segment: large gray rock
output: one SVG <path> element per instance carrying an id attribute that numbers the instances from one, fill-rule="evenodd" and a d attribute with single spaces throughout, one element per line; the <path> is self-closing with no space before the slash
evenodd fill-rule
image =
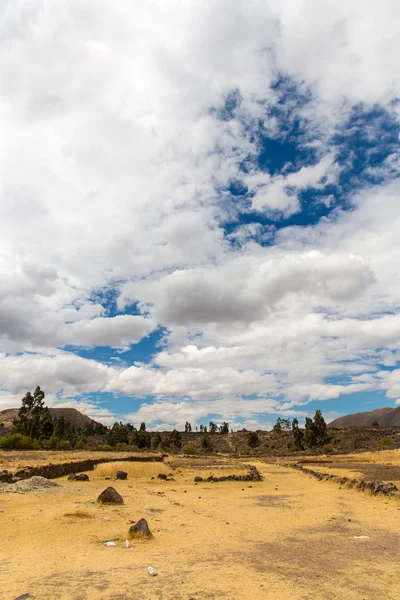
<path id="1" fill-rule="evenodd" d="M 98 496 L 97 502 L 105 504 L 121 504 L 124 502 L 122 496 L 111 486 L 107 488 Z"/>

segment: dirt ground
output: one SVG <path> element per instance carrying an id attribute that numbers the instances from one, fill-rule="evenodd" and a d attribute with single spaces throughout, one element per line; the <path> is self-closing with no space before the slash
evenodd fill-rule
<path id="1" fill-rule="evenodd" d="M 146 477 L 131 477 L 125 481 L 108 482 L 89 471 L 90 482 L 68 482 L 65 477 L 56 481 L 65 486 L 55 491 L 32 494 L 0 494 L 1 559 L 0 564 L 0 600 L 13 600 L 26 593 L 38 600 L 196 600 L 219 598 L 235 600 L 294 600 L 373 599 L 398 600 L 400 593 L 398 562 L 400 550 L 400 502 L 339 488 L 336 484 L 315 479 L 278 465 L 252 461 L 264 476 L 263 482 L 230 482 L 194 484 L 193 477 L 238 468 L 228 460 L 214 468 L 206 462 L 196 464 L 195 460 L 178 462 L 173 475 L 175 481 L 164 482 Z M 142 517 L 147 519 L 154 536 L 151 540 L 131 541 L 131 548 L 123 548 L 129 526 Z M 104 506 L 91 503 L 110 482 L 123 495 L 124 506 Z M 157 577 L 150 577 L 146 569 L 151 565 L 158 571 Z M 117 547 L 104 547 L 105 541 L 116 541 Z"/>

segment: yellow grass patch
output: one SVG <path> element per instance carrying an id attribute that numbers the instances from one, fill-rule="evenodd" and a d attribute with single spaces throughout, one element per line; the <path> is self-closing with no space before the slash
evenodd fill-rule
<path id="1" fill-rule="evenodd" d="M 104 463 L 97 465 L 93 473 L 93 477 L 115 477 L 118 470 L 124 471 L 128 473 L 128 478 L 144 478 L 157 477 L 160 473 L 170 474 L 172 473 L 171 469 L 163 463 L 155 462 L 131 462 L 115 461 L 117 462 Z"/>

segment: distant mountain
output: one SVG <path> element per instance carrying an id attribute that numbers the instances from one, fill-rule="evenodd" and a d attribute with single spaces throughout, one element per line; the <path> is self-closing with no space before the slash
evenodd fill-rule
<path id="1" fill-rule="evenodd" d="M 352 414 L 341 417 L 328 424 L 331 426 L 342 428 L 361 426 L 370 426 L 374 423 L 377 422 L 380 427 L 400 427 L 400 406 L 396 408 L 385 407 L 371 411 Z"/>
<path id="2" fill-rule="evenodd" d="M 77 430 L 87 424 L 92 423 L 96 424 L 97 422 L 73 408 L 49 408 L 50 412 L 53 418 L 59 418 L 64 415 L 65 420 L 70 422 L 75 428 Z M 10 433 L 13 425 L 13 420 L 18 416 L 18 408 L 13 408 L 11 409 L 7 409 L 0 411 L 0 425 L 2 422 L 4 426 L 0 426 L 0 436 Z"/>

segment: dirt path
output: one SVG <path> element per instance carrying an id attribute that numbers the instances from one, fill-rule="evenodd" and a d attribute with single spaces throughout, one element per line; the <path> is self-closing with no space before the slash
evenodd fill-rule
<path id="1" fill-rule="evenodd" d="M 0 494 L 0 524 L 2 535 L 0 550 L 0 599 L 11 600 L 27 592 L 38 600 L 199 600 L 211 598 L 285 600 L 354 600 L 371 599 L 399 600 L 398 562 L 400 550 L 400 503 L 339 488 L 336 484 L 321 482 L 290 469 L 255 462 L 265 478 L 262 483 L 193 483 L 194 471 L 185 470 L 174 475 L 175 482 L 150 481 L 145 479 L 116 482 L 112 484 L 124 495 L 125 505 L 115 508 L 90 503 L 109 482 L 70 483 L 65 490 L 34 495 Z M 155 537 L 150 541 L 133 542 L 129 550 L 123 547 L 129 524 L 141 517 L 146 517 Z M 152 579 L 147 573 L 149 564 L 157 569 L 160 574 Z M 108 548 L 103 545 L 106 540 L 116 540 L 119 546 Z M 87 518 L 67 515 L 78 510 L 87 513 Z M 354 538 L 368 535 L 368 540 Z"/>

